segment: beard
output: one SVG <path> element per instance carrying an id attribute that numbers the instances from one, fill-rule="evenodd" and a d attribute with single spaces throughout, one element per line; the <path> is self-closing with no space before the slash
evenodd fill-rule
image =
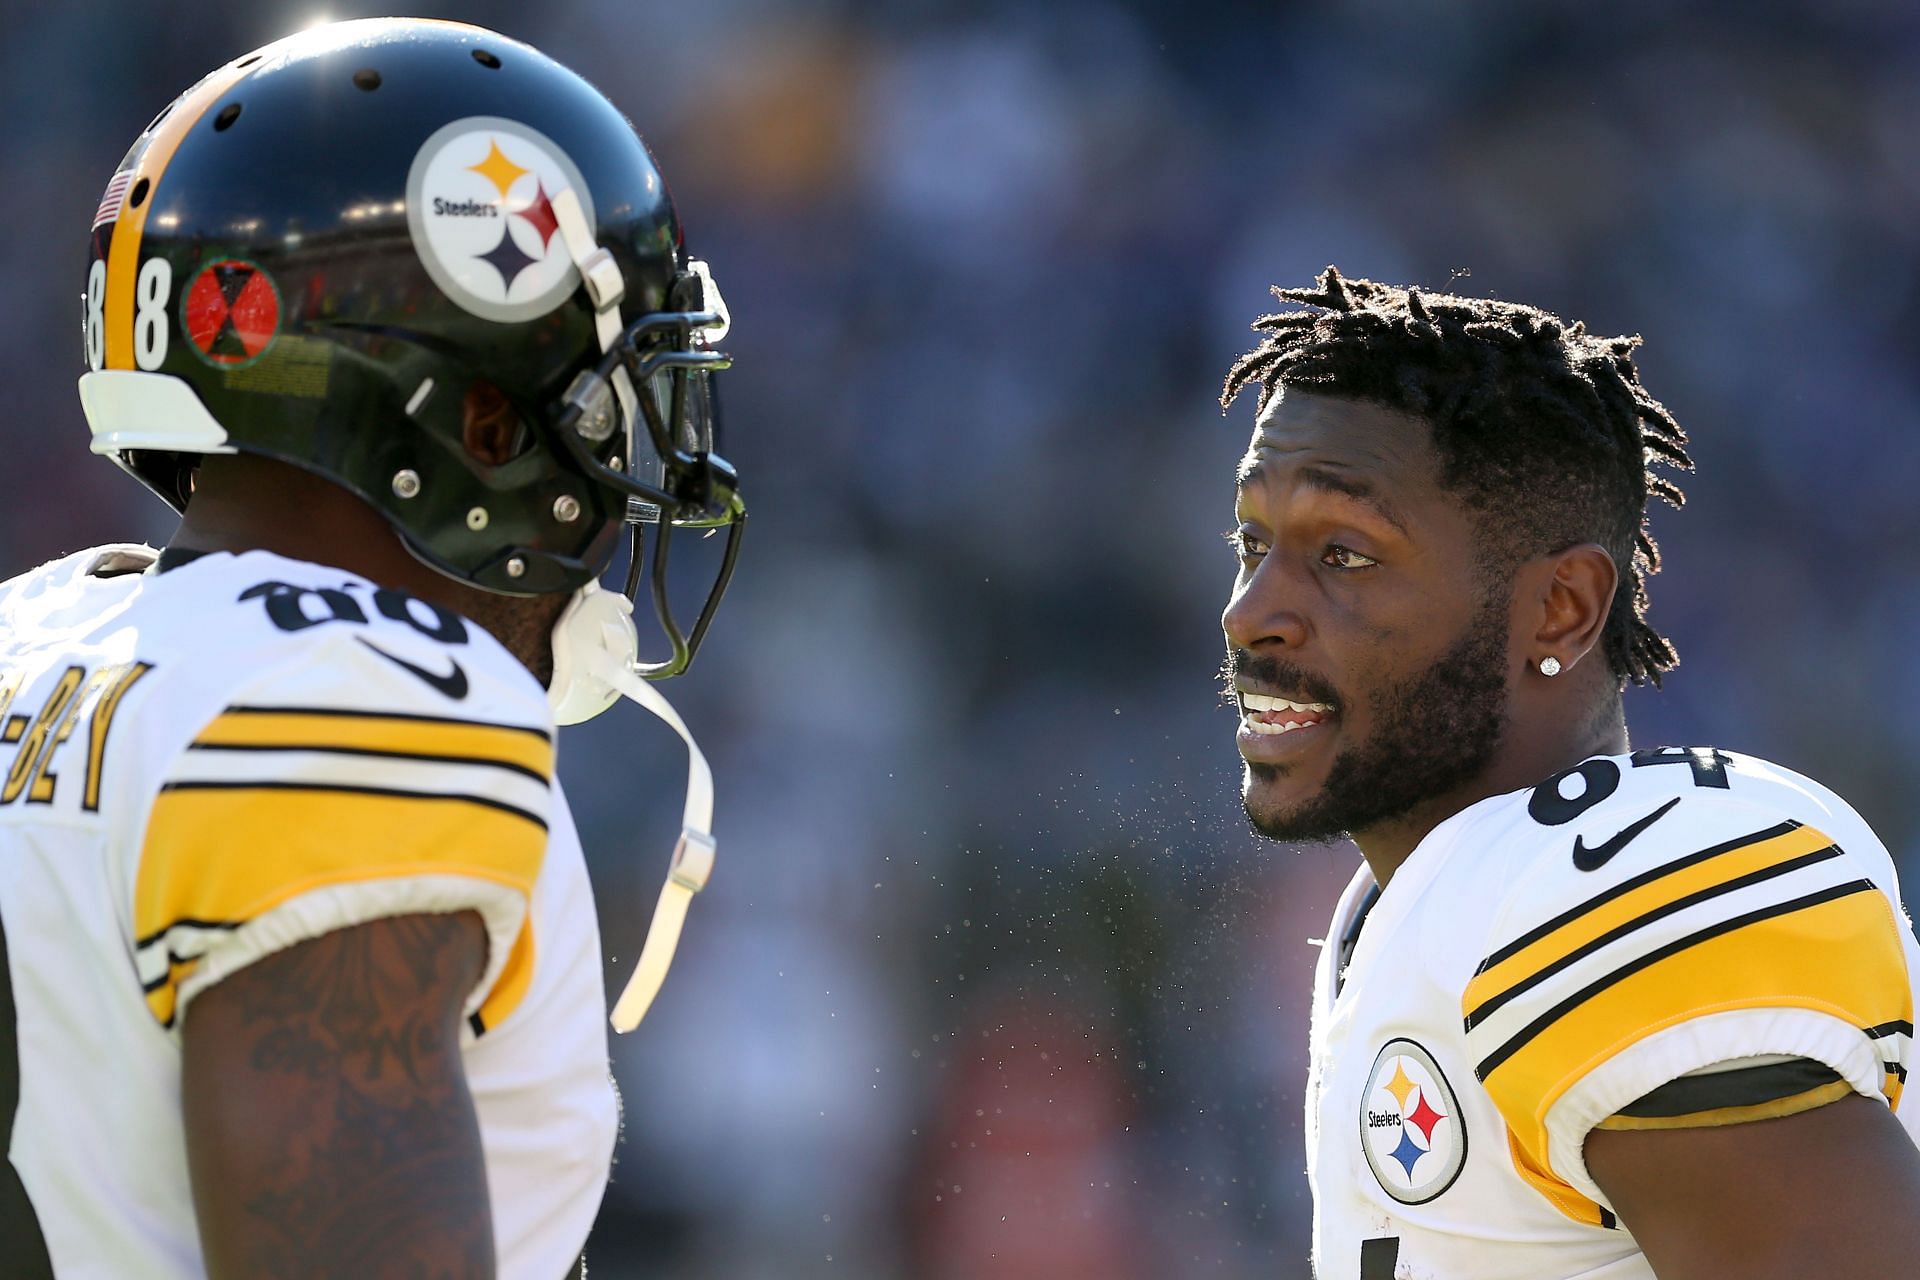
<path id="1" fill-rule="evenodd" d="M 1319 792 L 1286 812 L 1258 810 L 1250 794 L 1242 795 L 1249 823 L 1258 834 L 1280 842 L 1327 842 L 1406 815 L 1420 804 L 1464 786 L 1485 769 L 1499 747 L 1506 724 L 1507 609 L 1504 602 L 1488 598 L 1457 642 L 1425 669 L 1377 691 L 1371 700 L 1373 730 L 1368 738 L 1338 753 Z M 1268 684 L 1309 689 L 1315 699 L 1341 705 L 1331 689 L 1280 660 L 1231 652 L 1227 668 Z M 1247 762 L 1249 779 L 1270 782 L 1285 775 L 1290 766 Z"/>

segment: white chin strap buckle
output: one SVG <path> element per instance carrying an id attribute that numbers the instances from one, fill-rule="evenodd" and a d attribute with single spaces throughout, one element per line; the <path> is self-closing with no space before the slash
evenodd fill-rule
<path id="1" fill-rule="evenodd" d="M 631 601 L 590 582 L 573 597 L 553 631 L 554 676 L 548 693 L 558 724 L 578 723 L 601 713 L 623 696 L 640 704 L 674 729 L 688 746 L 689 770 L 682 828 L 636 969 L 617 1000 L 610 1019 L 615 1030 L 624 1033 L 637 1027 L 650 1007 L 668 972 L 693 894 L 705 887 L 715 862 L 716 843 L 712 835 L 713 785 L 710 766 L 680 716 L 659 691 L 636 673 L 637 637 L 631 618 Z"/>

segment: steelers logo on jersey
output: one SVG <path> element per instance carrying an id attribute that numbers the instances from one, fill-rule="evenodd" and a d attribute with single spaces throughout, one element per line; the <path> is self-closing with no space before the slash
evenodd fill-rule
<path id="1" fill-rule="evenodd" d="M 472 314 L 503 323 L 537 318 L 553 310 L 579 286 L 579 277 L 552 202 L 564 190 L 574 191 L 589 229 L 594 225 L 594 206 L 584 180 L 571 159 L 543 134 L 519 122 L 495 117 L 469 117 L 446 125 L 428 138 L 415 157 L 409 177 L 407 211 L 413 244 L 428 273 L 450 299 Z"/>
<path id="2" fill-rule="evenodd" d="M 1420 1204 L 1436 1198 L 1452 1185 L 1464 1165 L 1468 1141 L 1457 1098 L 1431 1054 L 1414 1041 L 1398 1037 L 1381 1048 L 1370 1073 L 1359 1117 L 1362 1148 L 1374 1174 L 1386 1192 L 1401 1203 Z"/>

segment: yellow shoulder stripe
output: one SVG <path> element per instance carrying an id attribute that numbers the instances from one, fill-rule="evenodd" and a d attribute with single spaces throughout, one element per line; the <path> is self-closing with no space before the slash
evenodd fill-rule
<path id="1" fill-rule="evenodd" d="M 1861 1028 L 1912 1018 L 1903 949 L 1886 898 L 1867 881 L 1829 890 L 1700 932 L 1615 970 L 1552 1009 L 1480 1061 L 1476 1071 L 1497 1095 L 1496 1082 L 1542 1114 L 1567 1086 L 1599 1062 L 1656 1030 L 1707 1013 L 1750 1007 L 1810 1008 L 1830 1013 Z"/>
<path id="2" fill-rule="evenodd" d="M 1645 1037 L 1698 1016 L 1744 1008 L 1803 1008 L 1829 1014 L 1862 1029 L 1912 1020 L 1912 1002 L 1899 930 L 1886 897 L 1864 879 L 1778 906 L 1745 922 L 1701 932 L 1616 971 L 1559 1005 L 1509 1041 L 1475 1069 L 1515 1137 L 1540 1170 L 1550 1169 L 1546 1116 L 1566 1091 L 1601 1063 Z"/>
<path id="3" fill-rule="evenodd" d="M 234 750 L 305 750 L 398 756 L 503 767 L 550 782 L 553 770 L 554 746 L 543 730 L 465 720 L 284 708 L 254 708 L 232 707 L 207 726 L 192 743 L 195 748 Z"/>
<path id="4" fill-rule="evenodd" d="M 1539 1162 L 1532 1151 L 1522 1145 L 1515 1133 L 1510 1128 L 1507 1135 L 1510 1153 L 1516 1173 L 1555 1208 L 1571 1220 L 1587 1225 L 1613 1229 L 1618 1221 L 1610 1211 L 1576 1190 Z"/>
<path id="5" fill-rule="evenodd" d="M 1735 842 L 1705 852 L 1711 856 L 1692 855 L 1621 887 L 1628 891 L 1603 895 L 1540 936 L 1482 968 L 1464 990 L 1462 1004 L 1468 1030 L 1512 996 L 1581 954 L 1715 891 L 1733 888 L 1762 873 L 1779 872 L 1800 859 L 1831 849 L 1830 839 L 1812 827 L 1796 826 L 1779 834 L 1762 833 L 1748 842 Z"/>
<path id="6" fill-rule="evenodd" d="M 533 921 L 529 919 L 521 931 L 493 988 L 472 1020 L 476 1034 L 501 1025 L 521 1002 L 529 989 L 533 975 L 534 953 Z"/>
<path id="7" fill-rule="evenodd" d="M 152 810 L 135 885 L 134 924 L 137 946 L 148 946 L 182 923 L 204 928 L 239 925 L 309 891 L 335 885 L 419 876 L 465 876 L 507 886 L 529 900 L 546 851 L 545 827 L 502 806 L 466 798 L 377 793 L 345 789 L 283 789 L 237 786 L 170 788 L 159 793 Z M 164 1024 L 171 1015 L 177 970 L 164 985 L 148 992 L 149 1005 Z M 525 973 L 506 972 L 523 990 L 530 977 L 531 949 L 513 952 Z"/>

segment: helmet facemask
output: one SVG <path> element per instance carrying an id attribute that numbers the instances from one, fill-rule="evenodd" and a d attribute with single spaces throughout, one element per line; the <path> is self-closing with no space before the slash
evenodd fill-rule
<path id="1" fill-rule="evenodd" d="M 668 311 L 645 314 L 626 327 L 595 366 L 576 375 L 551 426 L 556 439 L 582 472 L 608 494 L 630 532 L 631 558 L 622 592 L 633 603 L 648 576 L 653 610 L 671 649 L 663 661 L 636 663 L 636 671 L 652 680 L 684 672 L 696 653 L 731 578 L 737 559 L 746 517 L 734 469 L 715 451 L 720 425 L 712 374 L 731 365 L 731 358 L 711 348 L 729 329 L 728 313 L 705 263 L 695 260 L 676 278 Z M 714 581 L 691 628 L 681 626 L 668 595 L 668 566 L 674 528 L 713 531 L 725 526 L 728 540 Z M 651 549 L 646 543 L 649 526 L 654 530 Z"/>

